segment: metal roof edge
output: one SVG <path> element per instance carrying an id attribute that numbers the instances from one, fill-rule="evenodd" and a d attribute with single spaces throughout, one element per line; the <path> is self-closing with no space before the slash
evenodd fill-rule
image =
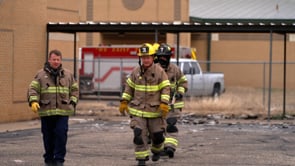
<path id="1" fill-rule="evenodd" d="M 195 18 L 190 20 L 190 22 L 185 21 L 163 22 L 139 22 L 134 24 L 134 22 L 89 22 L 84 24 L 76 23 L 71 22 L 71 23 L 62 22 L 54 23 L 47 23 L 47 32 L 65 32 L 69 33 L 84 32 L 154 32 L 156 31 L 169 33 L 190 32 L 267 32 L 290 33 L 295 33 L 295 19 L 213 19 L 199 18 Z"/>
<path id="2" fill-rule="evenodd" d="M 257 23 L 263 23 L 267 24 L 274 23 L 278 24 L 283 23 L 291 24 L 295 23 L 295 19 L 252 19 L 248 18 L 250 19 L 241 18 L 243 19 L 231 18 L 226 19 L 222 18 L 223 19 L 215 18 L 205 18 L 195 17 L 191 17 L 189 18 L 190 22 L 197 22 L 206 23 L 204 22 L 214 23 L 218 22 L 223 23 L 228 23 L 226 22 L 235 23 L 250 23 L 248 22 Z"/>

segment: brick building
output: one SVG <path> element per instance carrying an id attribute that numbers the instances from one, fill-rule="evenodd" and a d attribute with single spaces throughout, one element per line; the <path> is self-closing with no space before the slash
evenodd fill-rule
<path id="1" fill-rule="evenodd" d="M 46 24 L 49 22 L 75 22 L 92 20 L 105 21 L 169 21 L 178 20 L 189 21 L 188 4 L 188 0 L 166 0 L 162 1 L 152 0 L 138 0 L 135 2 L 131 0 L 61 0 L 0 0 L 0 98 L 0 104 L 1 108 L 0 115 L 0 122 L 7 122 L 32 119 L 37 116 L 31 112 L 27 102 L 26 96 L 28 85 L 38 70 L 43 67 L 46 55 Z M 153 42 L 153 34 L 137 37 L 142 34 L 133 35 L 125 34 L 124 38 L 118 38 L 118 33 L 109 34 L 91 33 L 80 33 L 78 36 L 77 48 L 87 45 L 96 45 L 100 43 L 122 43 L 127 44 L 134 43 Z M 64 34 L 56 33 L 50 35 L 49 49 L 57 48 L 61 50 L 65 58 L 73 58 L 73 35 L 69 34 Z M 185 35 L 181 42 L 186 45 L 190 45 L 189 35 Z M 167 40 L 174 41 L 174 36 L 167 35 Z M 64 65 L 72 70 L 71 65 Z"/>

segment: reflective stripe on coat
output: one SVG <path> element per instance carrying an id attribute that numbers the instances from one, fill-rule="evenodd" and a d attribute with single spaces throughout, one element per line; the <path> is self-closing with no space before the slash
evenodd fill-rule
<path id="1" fill-rule="evenodd" d="M 31 83 L 28 90 L 28 101 L 31 106 L 31 102 L 39 102 L 40 108 L 38 112 L 41 117 L 46 116 L 57 115 L 61 115 L 68 116 L 74 114 L 74 108 L 72 104 L 69 103 L 72 101 L 78 103 L 79 91 L 78 85 L 71 72 L 65 69 L 61 69 L 55 81 L 53 76 L 45 69 L 41 69 L 36 75 L 34 79 Z"/>

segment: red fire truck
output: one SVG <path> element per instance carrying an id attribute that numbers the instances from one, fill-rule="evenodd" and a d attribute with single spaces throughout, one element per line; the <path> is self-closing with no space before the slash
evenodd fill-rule
<path id="1" fill-rule="evenodd" d="M 120 96 L 122 92 L 122 89 L 126 79 L 126 76 L 132 71 L 134 67 L 138 65 L 138 60 L 137 51 L 140 45 L 115 45 L 111 46 L 85 47 L 80 48 L 80 56 L 79 58 L 80 62 L 79 73 L 80 95 L 90 95 L 88 94 L 105 95 Z M 181 48 L 180 53 L 181 57 L 187 56 L 191 56 L 191 48 Z"/>

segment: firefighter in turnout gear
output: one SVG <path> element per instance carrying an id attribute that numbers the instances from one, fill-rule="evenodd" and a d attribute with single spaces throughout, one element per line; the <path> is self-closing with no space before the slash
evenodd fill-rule
<path id="1" fill-rule="evenodd" d="M 173 158 L 178 144 L 178 133 L 177 122 L 180 117 L 182 109 L 184 106 L 183 96 L 187 90 L 187 79 L 178 66 L 172 63 L 170 63 L 170 61 L 172 54 L 171 48 L 169 45 L 165 44 L 161 44 L 158 48 L 156 52 L 156 56 L 159 64 L 160 64 L 167 74 L 170 82 L 170 86 L 171 90 L 170 97 L 171 100 L 169 104 L 170 106 L 170 110 L 166 120 L 167 124 L 164 148 L 165 155 L 169 155 L 169 158 Z"/>
<path id="2" fill-rule="evenodd" d="M 45 150 L 44 156 L 44 161 L 46 166 L 62 166 L 65 160 L 67 139 L 68 125 L 69 116 L 74 114 L 74 111 L 78 101 L 79 92 L 78 85 L 72 73 L 68 70 L 63 68 L 61 63 L 62 59 L 62 53 L 58 50 L 53 50 L 49 52 L 48 62 L 45 63 L 44 68 L 37 73 L 34 79 L 31 83 L 28 90 L 28 101 L 31 108 L 34 113 L 38 113 L 41 119 L 41 130 L 43 137 L 43 142 Z"/>
<path id="3" fill-rule="evenodd" d="M 119 111 L 123 114 L 128 113 L 131 119 L 130 126 L 134 133 L 133 142 L 135 146 L 135 157 L 138 162 L 138 165 L 145 165 L 145 161 L 149 160 L 150 151 L 153 153 L 152 161 L 156 161 L 160 159 L 160 154 L 164 149 L 164 142 L 165 140 L 164 135 L 166 127 L 165 119 L 169 110 L 168 104 L 170 99 L 170 84 L 167 76 L 164 70 L 160 66 L 153 63 L 155 52 L 155 50 L 151 44 L 145 43 L 138 49 L 139 62 L 139 66 L 134 69 L 126 82 L 124 93 L 123 92 Z M 152 141 L 151 146 L 148 143 L 148 136 L 150 136 Z"/>

